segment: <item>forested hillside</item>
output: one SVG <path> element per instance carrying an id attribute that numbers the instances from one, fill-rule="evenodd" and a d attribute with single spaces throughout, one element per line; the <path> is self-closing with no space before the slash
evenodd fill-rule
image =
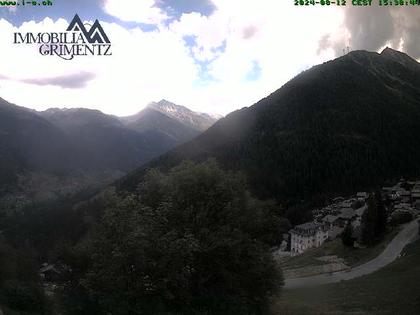
<path id="1" fill-rule="evenodd" d="M 386 179 L 402 176 L 412 176 L 420 174 L 420 137 L 420 64 L 405 54 L 386 48 L 381 54 L 363 51 L 355 51 L 337 59 L 314 67 L 300 74 L 271 95 L 249 108 L 245 108 L 229 115 L 196 139 L 159 158 L 128 176 L 118 184 L 121 190 L 129 190 L 134 188 L 146 169 L 152 167 L 167 168 L 185 159 L 201 160 L 210 157 L 216 157 L 226 168 L 244 170 L 252 190 L 261 198 L 273 198 L 292 204 L 304 200 L 314 200 L 377 185 Z"/>

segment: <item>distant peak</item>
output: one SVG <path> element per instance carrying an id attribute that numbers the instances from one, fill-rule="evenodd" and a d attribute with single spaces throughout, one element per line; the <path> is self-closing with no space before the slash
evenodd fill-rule
<path id="1" fill-rule="evenodd" d="M 391 52 L 399 52 L 387 46 L 381 53 L 381 54 L 385 54 Z"/>
<path id="2" fill-rule="evenodd" d="M 380 55 L 386 58 L 391 59 L 400 63 L 407 65 L 414 62 L 417 63 L 415 60 L 406 54 L 400 51 L 392 49 L 393 48 L 386 47 L 381 53 Z"/>
<path id="3" fill-rule="evenodd" d="M 408 57 L 407 55 L 399 51 L 393 49 L 389 47 L 386 47 L 380 54 L 383 56 L 387 57 L 391 57 L 404 56 Z"/>
<path id="4" fill-rule="evenodd" d="M 168 104 L 175 105 L 175 104 L 165 99 L 163 99 L 158 102 L 156 103 L 159 104 Z"/>
<path id="5" fill-rule="evenodd" d="M 170 113 L 182 111 L 185 112 L 190 112 L 192 111 L 183 106 L 179 105 L 177 105 L 171 102 L 164 99 L 162 99 L 162 100 L 158 102 L 153 102 L 151 103 L 146 107 L 160 111 L 164 113 Z"/>

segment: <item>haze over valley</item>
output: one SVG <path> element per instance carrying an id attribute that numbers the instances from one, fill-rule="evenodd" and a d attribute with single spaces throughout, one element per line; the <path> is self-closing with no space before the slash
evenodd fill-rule
<path id="1" fill-rule="evenodd" d="M 51 109 L 39 112 L 11 104 L 4 100 L 0 100 L 0 136 L 1 140 L 0 155 L 0 185 L 1 197 L 7 200 L 7 204 L 17 206 L 22 203 L 44 201 L 61 197 L 68 197 L 84 190 L 95 189 L 113 181 L 154 158 L 193 138 L 212 125 L 218 119 L 209 115 L 194 112 L 164 100 L 151 104 L 134 116 L 120 118 L 104 114 L 100 111 L 81 108 L 71 109 Z"/>

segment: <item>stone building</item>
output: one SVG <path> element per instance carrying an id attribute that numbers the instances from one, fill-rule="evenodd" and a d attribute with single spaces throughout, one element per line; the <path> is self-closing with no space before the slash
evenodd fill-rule
<path id="1" fill-rule="evenodd" d="M 327 227 L 323 224 L 312 222 L 307 223 L 295 226 L 293 230 L 290 231 L 291 239 L 291 255 L 294 256 L 302 253 L 310 248 L 317 247 L 321 246 L 328 238 L 328 231 Z"/>

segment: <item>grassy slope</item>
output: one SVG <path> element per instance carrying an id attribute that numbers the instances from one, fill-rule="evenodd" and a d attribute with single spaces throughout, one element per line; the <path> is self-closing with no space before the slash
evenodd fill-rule
<path id="1" fill-rule="evenodd" d="M 322 286 L 315 289 L 305 289 L 285 290 L 280 299 L 274 304 L 274 314 L 309 314 L 405 314 L 420 314 L 420 240 L 406 247 L 403 253 L 403 257 L 386 267 L 368 276 L 341 283 Z"/>

